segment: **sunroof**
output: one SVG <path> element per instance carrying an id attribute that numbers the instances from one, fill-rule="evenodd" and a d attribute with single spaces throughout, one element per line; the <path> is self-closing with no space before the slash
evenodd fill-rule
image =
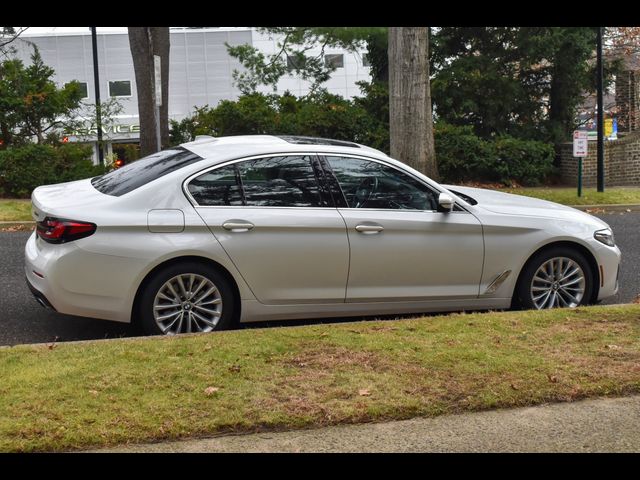
<path id="1" fill-rule="evenodd" d="M 345 141 L 314 137 L 306 136 L 277 136 L 280 138 L 290 143 L 297 144 L 320 145 L 327 145 L 338 146 L 351 147 L 360 148 L 356 143 Z"/>

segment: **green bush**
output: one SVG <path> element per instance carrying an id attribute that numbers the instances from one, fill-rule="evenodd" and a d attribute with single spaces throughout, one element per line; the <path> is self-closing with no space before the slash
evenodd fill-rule
<path id="1" fill-rule="evenodd" d="M 91 152 L 91 146 L 76 144 L 68 144 L 57 146 L 37 144 L 29 144 L 24 146 L 8 148 L 0 151 L 0 196 L 17 198 L 28 197 L 36 186 L 72 181 L 79 179 L 92 177 L 104 173 L 104 167 L 93 166 L 90 160 Z"/>
<path id="2" fill-rule="evenodd" d="M 357 142 L 389 153 L 388 92 L 384 85 L 363 83 L 361 87 L 364 96 L 348 100 L 322 90 L 314 94 L 299 98 L 287 93 L 281 96 L 256 93 L 241 96 L 235 101 L 222 101 L 215 109 L 208 106 L 197 108 L 194 115 L 179 122 L 172 121 L 170 136 L 174 144 L 191 141 L 198 135 L 222 136 L 251 134 L 300 135 L 323 137 Z M 520 139 L 504 135 L 489 139 L 478 137 L 471 126 L 454 126 L 440 122 L 435 125 L 434 134 L 436 153 L 440 174 L 444 182 L 501 182 L 507 184 L 517 182 L 526 185 L 536 185 L 553 171 L 553 147 L 543 142 Z"/>
<path id="3" fill-rule="evenodd" d="M 376 147 L 384 147 L 385 132 L 380 131 L 380 121 L 370 115 L 366 108 L 361 105 L 325 91 L 320 91 L 307 97 L 297 98 L 289 94 L 281 95 L 266 95 L 258 93 L 243 95 L 236 101 L 223 100 L 214 108 L 208 107 L 196 108 L 194 115 L 179 122 L 171 121 L 170 139 L 174 143 L 180 143 L 192 140 L 198 135 L 207 135 L 220 136 L 262 134 L 277 135 L 301 135 L 322 137 L 359 142 Z"/>
<path id="4" fill-rule="evenodd" d="M 448 182 L 500 182 L 508 185 L 515 181 L 524 185 L 537 185 L 553 172 L 554 147 L 541 141 L 525 140 L 503 135 L 487 140 L 475 135 L 471 126 L 456 126 L 440 123 L 434 128 L 436 155 L 442 180 Z"/>

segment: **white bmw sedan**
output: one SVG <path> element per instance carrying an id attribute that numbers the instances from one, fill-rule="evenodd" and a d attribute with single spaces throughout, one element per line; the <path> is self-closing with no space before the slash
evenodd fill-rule
<path id="1" fill-rule="evenodd" d="M 238 322 L 462 310 L 574 307 L 596 302 L 617 293 L 620 253 L 609 225 L 591 215 L 554 203 L 481 189 L 441 185 L 379 151 L 353 143 L 304 137 L 241 136 L 216 138 L 208 137 L 154 154 L 99 177 L 36 188 L 31 197 L 37 228 L 26 244 L 26 277 L 38 302 L 61 313 L 125 322 L 139 322 L 149 334 L 205 332 L 227 328 Z"/>

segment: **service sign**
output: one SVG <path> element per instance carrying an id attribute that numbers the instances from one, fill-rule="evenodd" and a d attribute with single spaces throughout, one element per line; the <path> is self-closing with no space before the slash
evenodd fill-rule
<path id="1" fill-rule="evenodd" d="M 587 156 L 588 152 L 588 131 L 574 131 L 573 136 L 573 156 L 582 158 Z"/>

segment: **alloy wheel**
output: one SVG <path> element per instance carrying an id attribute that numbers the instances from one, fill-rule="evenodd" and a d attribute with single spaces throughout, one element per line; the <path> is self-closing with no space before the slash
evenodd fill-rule
<path id="1" fill-rule="evenodd" d="M 220 292 L 214 283 L 208 278 L 198 274 L 190 273 L 185 273 L 173 277 L 164 283 L 156 293 L 153 304 L 153 314 L 155 322 L 163 333 L 169 335 L 196 332 L 210 332 L 215 328 L 222 314 L 222 300 Z"/>
<path id="2" fill-rule="evenodd" d="M 575 307 L 580 304 L 584 296 L 586 285 L 584 272 L 579 264 L 572 259 L 565 257 L 554 257 L 543 262 L 533 276 L 530 289 L 531 299 L 536 309 L 548 309 L 558 307 Z"/>

